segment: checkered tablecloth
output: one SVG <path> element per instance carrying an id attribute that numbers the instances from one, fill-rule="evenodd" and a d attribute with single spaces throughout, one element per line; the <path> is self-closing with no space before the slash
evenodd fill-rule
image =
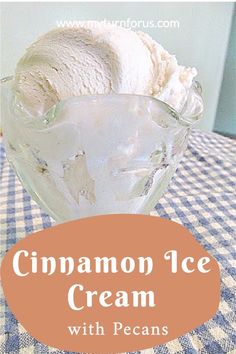
<path id="1" fill-rule="evenodd" d="M 224 354 L 236 354 L 236 251 L 235 247 L 236 231 L 236 141 L 231 140 L 212 133 L 204 133 L 196 130 L 191 133 L 188 149 L 165 195 L 161 198 L 152 214 L 171 219 L 182 224 L 189 229 L 204 248 L 218 261 L 221 271 L 221 300 L 219 309 L 214 318 L 186 335 L 168 343 L 151 349 L 145 352 L 160 354 Z M 6 251 L 25 235 L 51 226 L 53 222 L 36 204 L 23 189 L 9 165 L 6 159 L 3 147 L 1 147 L 0 161 L 1 165 L 0 194 L 1 240 L 1 258 L 5 255 Z M 0 353 L 14 354 L 18 353 L 23 354 L 66 353 L 43 345 L 30 336 L 17 321 L 6 305 L 3 295 L 1 293 L 0 314 L 1 327 L 0 340 Z"/>

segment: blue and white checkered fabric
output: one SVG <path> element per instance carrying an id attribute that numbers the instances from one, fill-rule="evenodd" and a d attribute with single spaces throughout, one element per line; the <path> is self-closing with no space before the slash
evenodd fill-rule
<path id="1" fill-rule="evenodd" d="M 186 335 L 168 343 L 142 352 L 160 354 L 236 354 L 236 250 L 235 245 L 236 231 L 236 142 L 218 135 L 194 131 L 190 138 L 188 149 L 176 174 L 171 183 L 167 193 L 161 199 L 152 214 L 171 219 L 186 226 L 201 244 L 219 263 L 221 270 L 221 301 L 219 309 L 214 318 Z M 0 212 L 1 222 L 1 257 L 3 257 L 8 249 L 27 234 L 49 227 L 53 224 L 52 220 L 44 213 L 40 209 L 22 188 L 6 160 L 3 148 L 1 148 Z M 0 319 L 1 323 L 0 344 L 0 353 L 13 354 L 27 354 L 66 353 L 43 345 L 30 336 L 18 322 L 8 308 L 2 294 L 0 305 Z"/>

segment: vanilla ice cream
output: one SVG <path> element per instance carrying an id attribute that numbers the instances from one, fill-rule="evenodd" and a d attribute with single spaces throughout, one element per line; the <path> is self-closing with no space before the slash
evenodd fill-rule
<path id="1" fill-rule="evenodd" d="M 44 113 L 57 102 L 73 96 L 97 94 L 123 93 L 153 96 L 166 102 L 180 112 L 187 97 L 188 91 L 192 84 L 192 80 L 197 73 L 195 68 L 188 68 L 178 65 L 175 56 L 171 55 L 149 36 L 141 32 L 137 32 L 107 24 L 97 23 L 91 26 L 85 23 L 77 28 L 59 28 L 49 32 L 29 47 L 26 53 L 19 62 L 16 69 L 14 87 L 16 93 L 19 99 L 31 114 L 38 116 Z"/>

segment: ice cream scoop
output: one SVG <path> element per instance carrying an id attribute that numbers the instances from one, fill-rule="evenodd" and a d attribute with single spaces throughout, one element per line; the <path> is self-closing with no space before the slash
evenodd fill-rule
<path id="1" fill-rule="evenodd" d="M 178 65 L 175 56 L 171 55 L 149 36 L 146 34 L 107 24 L 97 22 L 92 25 L 85 23 L 77 28 L 61 28 L 55 29 L 44 35 L 28 48 L 26 53 L 18 63 L 15 74 L 14 89 L 20 101 L 31 115 L 36 116 L 42 115 L 56 103 L 73 96 L 116 93 L 121 94 L 137 94 L 159 98 L 179 111 L 184 107 L 188 91 L 192 84 L 193 78 L 197 74 L 196 69 L 188 68 Z"/>

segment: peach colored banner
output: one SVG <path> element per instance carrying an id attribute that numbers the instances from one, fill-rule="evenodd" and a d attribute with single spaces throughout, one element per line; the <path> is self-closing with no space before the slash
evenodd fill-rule
<path id="1" fill-rule="evenodd" d="M 217 310 L 220 296 L 220 279 L 219 268 L 215 260 L 201 247 L 188 230 L 174 222 L 156 217 L 140 215 L 108 215 L 78 220 L 53 227 L 34 234 L 17 243 L 6 255 L 2 263 L 1 274 L 4 293 L 11 310 L 29 333 L 44 344 L 64 350 L 76 352 L 109 353 L 134 351 L 152 347 L 176 338 L 192 330 L 211 318 Z"/>

